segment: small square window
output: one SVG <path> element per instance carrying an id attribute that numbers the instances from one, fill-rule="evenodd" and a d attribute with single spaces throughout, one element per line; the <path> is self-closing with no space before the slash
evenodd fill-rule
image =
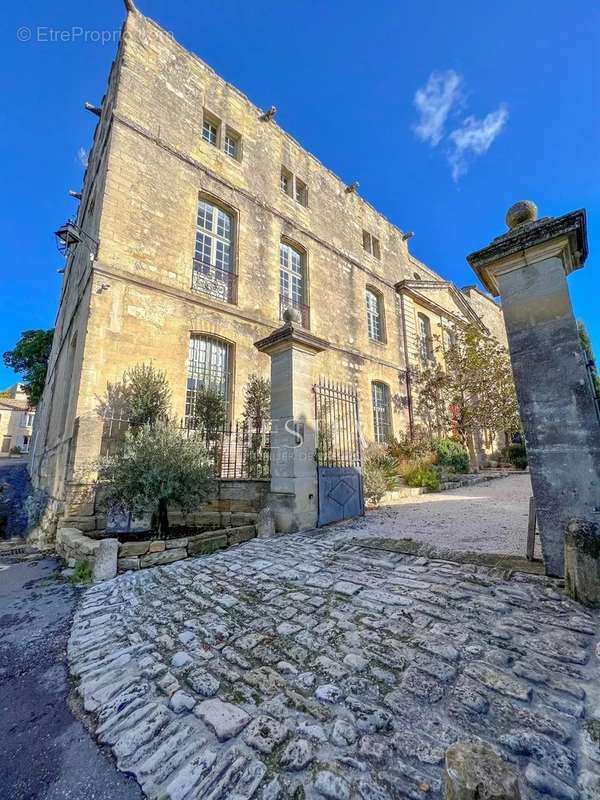
<path id="1" fill-rule="evenodd" d="M 218 146 L 219 121 L 214 117 L 206 112 L 204 114 L 202 132 L 202 139 L 210 144 L 214 146 Z"/>
<path id="2" fill-rule="evenodd" d="M 231 129 L 227 128 L 225 133 L 223 149 L 227 155 L 237 160 L 240 160 L 241 154 L 241 141 L 240 136 Z"/>
<path id="3" fill-rule="evenodd" d="M 300 179 L 296 178 L 295 181 L 295 201 L 304 206 L 307 206 L 307 201 L 308 193 L 307 186 Z"/>
<path id="4" fill-rule="evenodd" d="M 368 232 L 363 229 L 363 246 L 364 250 L 379 260 L 381 257 L 380 244 L 378 239 Z"/>
<path id="5" fill-rule="evenodd" d="M 289 196 L 293 196 L 293 174 L 283 167 L 282 168 L 281 172 L 280 185 L 281 191 Z"/>

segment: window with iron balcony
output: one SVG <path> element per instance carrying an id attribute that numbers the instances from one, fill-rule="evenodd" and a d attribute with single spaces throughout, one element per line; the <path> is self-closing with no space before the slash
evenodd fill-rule
<path id="1" fill-rule="evenodd" d="M 232 214 L 207 200 L 201 199 L 198 204 L 196 232 L 196 240 L 192 272 L 192 290 L 223 302 L 232 303 L 236 302 L 236 277 L 233 264 L 235 220 Z"/>

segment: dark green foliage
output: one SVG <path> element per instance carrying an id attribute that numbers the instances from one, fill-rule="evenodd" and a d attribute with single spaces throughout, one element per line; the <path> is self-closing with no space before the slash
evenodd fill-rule
<path id="1" fill-rule="evenodd" d="M 245 455 L 245 466 L 248 477 L 253 478 L 263 477 L 266 467 L 268 454 L 265 449 L 265 442 L 264 431 L 270 421 L 271 413 L 271 381 L 255 374 L 251 374 L 245 387 L 244 404 L 242 415 L 243 420 L 249 432 L 248 449 Z"/>
<path id="2" fill-rule="evenodd" d="M 580 342 L 588 362 L 593 362 L 594 364 L 591 375 L 596 397 L 600 399 L 600 376 L 597 371 L 592 347 L 591 340 L 583 322 L 579 321 L 577 324 L 578 328 Z"/>
<path id="3" fill-rule="evenodd" d="M 525 445 L 521 444 L 511 444 L 508 448 L 508 460 L 516 469 L 525 469 L 528 465 L 528 460 Z"/>
<path id="4" fill-rule="evenodd" d="M 451 438 L 442 438 L 434 443 L 434 449 L 437 456 L 437 461 L 440 466 L 448 467 L 452 471 L 458 473 L 467 473 L 469 470 L 469 457 L 468 452 L 463 445 Z"/>
<path id="5" fill-rule="evenodd" d="M 265 424 L 270 418 L 271 412 L 271 383 L 269 379 L 259 376 L 255 374 L 251 374 L 245 387 L 244 404 L 244 408 L 242 414 L 243 420 L 247 423 L 249 427 L 257 431 L 262 431 Z"/>
<path id="6" fill-rule="evenodd" d="M 70 577 L 70 581 L 75 584 L 87 584 L 92 582 L 92 570 L 88 561 L 80 561 L 76 563 L 73 574 Z"/>
<path id="7" fill-rule="evenodd" d="M 24 389 L 31 406 L 38 406 L 44 387 L 50 353 L 52 345 L 54 330 L 25 330 L 13 350 L 4 353 L 3 358 L 5 365 L 22 376 Z"/>
<path id="8" fill-rule="evenodd" d="M 194 408 L 193 427 L 208 434 L 217 431 L 222 430 L 227 420 L 227 412 L 225 400 L 221 393 L 217 390 L 211 387 L 201 387 L 196 391 L 196 395 Z"/>
<path id="9" fill-rule="evenodd" d="M 427 488 L 434 492 L 440 490 L 440 478 L 431 464 L 418 463 L 409 467 L 404 473 L 404 479 L 406 484 L 411 487 L 418 487 Z"/>
<path id="10" fill-rule="evenodd" d="M 186 435 L 175 423 L 159 420 L 153 425 L 146 423 L 136 430 L 130 429 L 125 435 L 123 445 L 116 454 L 101 459 L 98 465 L 98 479 L 105 487 L 104 501 L 107 507 L 123 512 L 130 512 L 137 517 L 153 511 L 153 527 L 165 536 L 169 532 L 168 505 L 175 504 L 185 513 L 195 510 L 209 494 L 213 486 L 213 468 L 200 437 Z"/>
<path id="11" fill-rule="evenodd" d="M 124 397 L 129 421 L 132 427 L 138 427 L 145 424 L 153 424 L 168 417 L 171 403 L 171 394 L 167 378 L 164 372 L 157 369 L 151 364 L 139 364 L 125 371 L 123 378 Z"/>

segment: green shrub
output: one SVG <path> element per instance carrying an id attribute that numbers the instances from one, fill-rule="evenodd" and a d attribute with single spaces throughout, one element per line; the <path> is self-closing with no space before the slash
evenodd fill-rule
<path id="1" fill-rule="evenodd" d="M 409 433 L 402 434 L 398 439 L 392 439 L 388 445 L 388 450 L 391 455 L 400 461 L 412 462 L 424 459 L 433 454 L 433 441 L 428 432 L 422 429 L 415 429 L 412 439 Z"/>
<path id="2" fill-rule="evenodd" d="M 464 446 L 455 440 L 450 438 L 443 438 L 436 441 L 434 445 L 435 452 L 437 456 L 438 465 L 447 467 L 452 471 L 458 473 L 465 473 L 469 471 L 469 458 L 468 453 Z"/>
<path id="3" fill-rule="evenodd" d="M 511 444 L 508 449 L 508 460 L 515 468 L 524 470 L 528 465 L 528 460 L 525 445 L 521 444 Z"/>
<path id="4" fill-rule="evenodd" d="M 432 466 L 424 463 L 418 463 L 409 467 L 404 473 L 404 479 L 406 484 L 410 487 L 417 487 L 426 488 L 432 491 L 438 491 L 441 485 L 440 478 Z"/>
<path id="5" fill-rule="evenodd" d="M 394 489 L 396 485 L 398 465 L 397 459 L 390 455 L 385 445 L 370 444 L 365 448 L 363 467 L 364 495 L 367 502 L 372 505 L 378 505 L 386 492 Z"/>
<path id="6" fill-rule="evenodd" d="M 92 571 L 89 563 L 86 559 L 85 561 L 80 561 L 76 563 L 73 574 L 70 577 L 70 581 L 75 584 L 86 583 L 91 583 L 92 579 Z"/>

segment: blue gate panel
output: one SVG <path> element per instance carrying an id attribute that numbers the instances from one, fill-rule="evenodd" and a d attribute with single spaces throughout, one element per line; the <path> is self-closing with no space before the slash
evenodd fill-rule
<path id="1" fill-rule="evenodd" d="M 364 513 L 362 490 L 362 478 L 360 469 L 352 467 L 318 467 L 319 487 L 319 517 L 318 524 L 322 525 L 361 515 Z"/>

